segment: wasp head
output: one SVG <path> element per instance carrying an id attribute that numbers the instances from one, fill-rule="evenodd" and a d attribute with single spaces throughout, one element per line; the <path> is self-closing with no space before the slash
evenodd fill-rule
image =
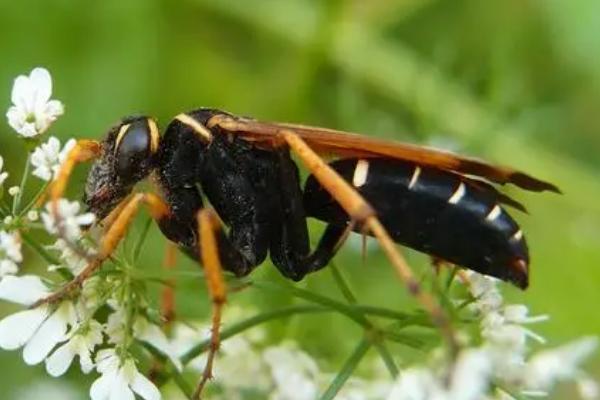
<path id="1" fill-rule="evenodd" d="M 102 154 L 94 163 L 88 175 L 85 189 L 84 200 L 90 211 L 96 214 L 99 219 L 106 217 L 114 207 L 130 193 L 136 183 L 145 178 L 150 173 L 154 166 L 155 155 L 158 151 L 159 139 L 158 127 L 153 119 L 144 116 L 124 118 L 118 125 L 111 128 L 102 144 Z"/>

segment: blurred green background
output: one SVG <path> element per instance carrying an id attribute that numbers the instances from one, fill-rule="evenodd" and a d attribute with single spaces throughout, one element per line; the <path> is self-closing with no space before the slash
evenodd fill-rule
<path id="1" fill-rule="evenodd" d="M 412 142 L 437 145 L 516 167 L 558 184 L 564 195 L 524 193 L 507 186 L 507 192 L 526 204 L 531 215 L 515 214 L 527 234 L 532 254 L 531 287 L 525 294 L 508 287 L 507 292 L 514 301 L 527 303 L 535 314 L 548 313 L 551 321 L 535 327 L 553 346 L 579 335 L 600 333 L 600 31 L 600 2 L 593 0 L 466 0 L 340 1 L 294 0 L 226 1 L 204 0 L 116 0 L 90 1 L 64 0 L 0 0 L 0 93 L 5 93 L 0 107 L 9 107 L 12 79 L 36 66 L 46 66 L 54 77 L 54 97 L 66 104 L 66 113 L 50 130 L 59 137 L 99 137 L 124 114 L 145 113 L 157 116 L 164 126 L 174 114 L 201 106 L 211 106 L 262 119 L 314 124 Z M 344 320 L 297 317 L 273 327 L 274 336 L 293 338 L 331 370 L 346 358 L 361 334 Z M 348 246 L 337 260 L 362 302 L 404 309 L 409 301 L 378 251 L 369 252 L 366 266 L 361 264 L 358 251 Z M 32 398 L 23 389 L 48 380 L 42 367 L 25 367 L 17 351 L 0 353 L 0 398 Z M 21 144 L 5 122 L 0 129 L 0 153 L 5 159 L 15 185 L 24 158 Z M 204 318 L 207 314 L 202 283 L 183 281 L 179 301 L 184 317 Z M 260 310 L 293 302 L 292 298 L 261 293 L 244 293 L 232 296 L 230 304 L 249 304 Z M 337 296 L 329 271 L 322 271 L 298 285 Z M 163 240 L 155 229 L 144 255 L 148 268 L 158 268 Z M 428 259 L 407 250 L 408 257 L 420 273 L 428 273 Z M 256 277 L 280 280 L 273 268 L 265 265 L 256 272 Z M 85 169 L 74 178 L 72 197 L 79 197 Z M 592 364 L 597 376 L 600 368 L 598 356 Z M 194 268 L 188 260 L 180 261 L 186 268 Z M 70 373 L 73 381 L 81 380 L 78 373 Z M 73 393 L 73 398 L 85 395 L 85 390 Z M 323 333 L 323 323 L 334 324 Z"/>

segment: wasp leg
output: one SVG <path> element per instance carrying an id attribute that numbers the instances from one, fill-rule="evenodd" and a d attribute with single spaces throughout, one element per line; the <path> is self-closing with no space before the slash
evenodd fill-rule
<path id="1" fill-rule="evenodd" d="M 287 146 L 276 148 L 275 163 L 273 169 L 278 175 L 270 186 L 270 196 L 279 198 L 278 210 L 272 212 L 272 217 L 275 219 L 270 248 L 272 261 L 284 276 L 296 281 L 300 280 L 307 274 L 318 270 L 326 266 L 344 241 L 350 231 L 349 227 L 343 224 L 329 224 L 322 236 L 315 250 L 310 254 L 310 247 L 303 196 L 297 166 L 291 158 Z"/>
<path id="2" fill-rule="evenodd" d="M 221 230 L 220 221 L 214 212 L 210 209 L 202 209 L 198 214 L 198 230 L 200 239 L 198 244 L 201 251 L 201 260 L 206 276 L 206 280 L 212 304 L 212 322 L 210 346 L 204 371 L 192 399 L 199 399 L 202 391 L 207 381 L 212 378 L 212 372 L 213 362 L 220 345 L 220 329 L 222 309 L 226 301 L 226 286 L 223 277 L 223 270 L 219 255 L 219 250 L 217 246 L 217 237 L 215 233 Z"/>
<path id="3" fill-rule="evenodd" d="M 282 130 L 278 134 L 298 156 L 313 175 L 349 215 L 352 220 L 361 224 L 376 237 L 410 294 L 414 296 L 431 316 L 433 321 L 440 329 L 448 341 L 454 354 L 457 349 L 454 333 L 449 320 L 435 299 L 427 292 L 423 290 L 411 269 L 403 257 L 398 251 L 393 241 L 377 217 L 375 211 L 364 198 L 323 160 L 292 130 Z"/>
<path id="4" fill-rule="evenodd" d="M 49 188 L 49 195 L 51 203 L 50 210 L 53 215 L 58 232 L 58 236 L 77 254 L 84 259 L 88 259 L 88 254 L 66 238 L 58 207 L 58 200 L 63 196 L 68 182 L 73 170 L 77 164 L 93 160 L 101 154 L 102 150 L 102 146 L 100 142 L 89 140 L 78 140 L 74 147 L 70 150 L 57 175 Z M 41 206 L 46 197 L 46 193 L 39 198 L 37 206 Z"/>
<path id="5" fill-rule="evenodd" d="M 42 304 L 51 303 L 55 303 L 63 299 L 75 290 L 79 289 L 84 282 L 96 271 L 100 268 L 102 264 L 113 252 L 126 233 L 128 227 L 134 218 L 141 204 L 147 205 L 150 213 L 155 220 L 160 220 L 166 217 L 169 213 L 169 209 L 165 202 L 154 194 L 146 193 L 137 193 L 126 200 L 122 208 L 120 213 L 109 226 L 101 239 L 98 253 L 77 276 L 56 292 L 49 296 L 36 302 L 31 308 L 34 308 Z"/>
<path id="6" fill-rule="evenodd" d="M 74 168 L 77 164 L 89 161 L 99 156 L 102 150 L 102 146 L 100 142 L 89 140 L 79 140 L 73 148 L 69 152 L 50 188 L 50 199 L 52 202 L 52 210 L 56 217 L 58 214 L 58 201 L 64 193 L 66 186 Z"/>

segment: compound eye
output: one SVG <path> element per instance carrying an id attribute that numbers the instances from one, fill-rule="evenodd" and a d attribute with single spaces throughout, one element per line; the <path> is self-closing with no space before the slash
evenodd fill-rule
<path id="1" fill-rule="evenodd" d="M 158 133 L 157 134 L 155 122 L 146 118 L 142 118 L 122 125 L 117 135 L 115 153 L 116 165 L 116 172 L 121 178 L 127 180 L 141 176 L 146 174 L 150 159 L 157 146 L 156 142 Z"/>

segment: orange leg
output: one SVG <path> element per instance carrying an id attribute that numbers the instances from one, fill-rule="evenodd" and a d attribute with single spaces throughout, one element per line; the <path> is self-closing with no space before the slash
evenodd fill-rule
<path id="1" fill-rule="evenodd" d="M 393 241 L 377 217 L 375 211 L 367 201 L 347 182 L 340 176 L 307 145 L 301 137 L 291 130 L 282 130 L 279 135 L 299 157 L 308 169 L 321 184 L 344 209 L 353 220 L 359 222 L 375 236 L 390 260 L 400 278 L 410 292 L 421 304 L 431 316 L 433 321 L 440 329 L 450 344 L 452 353 L 456 354 L 457 346 L 454 333 L 449 320 L 437 302 L 430 293 L 423 291 L 412 270 L 397 249 Z"/>
<path id="2" fill-rule="evenodd" d="M 83 259 L 88 259 L 87 253 L 71 242 L 65 236 L 64 229 L 61 223 L 61 216 L 58 210 L 58 202 L 64 193 L 70 177 L 76 165 L 80 163 L 86 162 L 98 157 L 102 151 L 102 146 L 100 142 L 85 139 L 77 141 L 76 145 L 70 150 L 57 175 L 49 188 L 49 195 L 51 203 L 51 211 L 55 220 L 58 231 L 58 237 L 62 238 L 71 249 Z M 47 194 L 43 194 L 38 201 L 38 207 L 45 199 Z"/>
<path id="3" fill-rule="evenodd" d="M 223 278 L 222 267 L 219 257 L 215 231 L 220 228 L 220 222 L 214 211 L 207 209 L 203 209 L 198 214 L 198 228 L 200 240 L 199 244 L 203 267 L 206 275 L 206 280 L 212 303 L 212 316 L 211 339 L 207 360 L 203 374 L 192 398 L 195 399 L 200 399 L 202 391 L 207 381 L 212 378 L 212 372 L 213 362 L 220 345 L 220 328 L 222 313 L 222 309 L 226 301 L 226 295 L 227 289 Z"/>
<path id="4" fill-rule="evenodd" d="M 102 151 L 102 146 L 100 142 L 89 140 L 79 140 L 73 148 L 69 152 L 50 188 L 50 198 L 52 202 L 53 212 L 57 216 L 58 201 L 64 193 L 66 186 L 75 166 L 80 163 L 89 161 L 99 156 Z"/>
<path id="5" fill-rule="evenodd" d="M 126 233 L 128 227 L 142 204 L 147 205 L 150 213 L 156 221 L 168 215 L 169 211 L 168 207 L 164 201 L 154 194 L 146 193 L 139 193 L 131 196 L 127 199 L 121 207 L 121 212 L 114 219 L 106 231 L 101 239 L 98 253 L 78 275 L 59 290 L 46 298 L 40 300 L 33 305 L 32 308 L 36 307 L 42 304 L 58 302 L 75 290 L 79 289 L 84 282 L 95 272 L 100 268 L 102 264 L 114 251 Z"/>

